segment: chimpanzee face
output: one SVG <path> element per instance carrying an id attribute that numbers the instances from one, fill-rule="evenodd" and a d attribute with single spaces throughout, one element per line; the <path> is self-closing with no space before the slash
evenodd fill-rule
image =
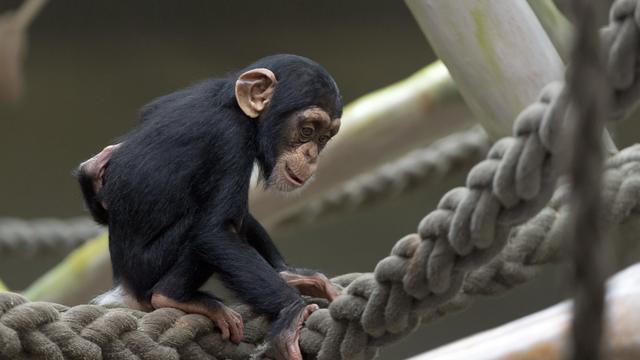
<path id="1" fill-rule="evenodd" d="M 267 182 L 278 190 L 288 192 L 301 188 L 310 181 L 316 172 L 319 155 L 329 140 L 338 133 L 340 126 L 340 118 L 331 119 L 328 113 L 319 107 L 315 106 L 292 113 L 287 120 L 286 145 L 276 163 L 272 173 Z"/>

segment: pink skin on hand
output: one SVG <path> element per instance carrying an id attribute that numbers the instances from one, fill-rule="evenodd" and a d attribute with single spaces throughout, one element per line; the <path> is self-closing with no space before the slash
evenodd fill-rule
<path id="1" fill-rule="evenodd" d="M 325 298 L 331 302 L 340 295 L 334 286 L 327 277 L 319 273 L 312 275 L 301 275 L 285 271 L 281 271 L 280 275 L 289 285 L 295 287 L 303 295 L 320 298 Z"/>
<path id="2" fill-rule="evenodd" d="M 279 360 L 304 360 L 301 351 L 299 344 L 300 334 L 305 322 L 313 312 L 319 309 L 318 305 L 314 304 L 309 304 L 299 314 L 297 318 L 289 329 L 279 336 L 274 341 L 274 348 L 276 351 L 276 358 Z"/>

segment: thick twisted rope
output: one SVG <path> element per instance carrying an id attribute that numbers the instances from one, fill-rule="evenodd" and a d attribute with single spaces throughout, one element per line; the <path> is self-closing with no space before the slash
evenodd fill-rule
<path id="1" fill-rule="evenodd" d="M 187 315 L 175 309 L 163 309 L 148 313 L 122 308 L 108 308 L 92 305 L 82 305 L 71 308 L 55 304 L 39 302 L 29 303 L 20 294 L 0 293 L 0 358 L 20 359 L 36 356 L 54 359 L 114 359 L 204 359 L 247 359 L 263 340 L 268 328 L 265 318 L 258 317 L 245 306 L 234 306 L 235 310 L 241 313 L 245 322 L 245 338 L 239 346 L 223 340 L 211 322 L 201 315 Z M 491 262 L 473 271 L 465 278 L 462 289 L 453 299 L 437 307 L 423 310 L 421 322 L 426 323 L 467 306 L 478 296 L 497 295 L 529 280 L 546 264 L 559 260 L 560 252 L 568 227 L 568 185 L 562 185 L 555 192 L 548 206 L 526 223 L 512 231 L 504 251 Z M 621 225 L 632 216 L 640 213 L 640 144 L 621 151 L 606 162 L 603 195 L 608 222 Z M 327 340 L 325 334 L 330 333 L 335 322 L 328 315 L 337 310 L 350 314 L 349 303 L 341 296 L 342 308 L 322 311 L 322 321 L 315 321 L 304 329 L 301 341 L 307 359 L 317 358 L 318 353 Z M 346 288 L 345 293 L 353 293 L 356 287 L 362 292 L 369 292 L 376 281 L 373 274 L 347 274 L 331 280 Z M 410 259 L 411 251 L 420 240 L 415 233 L 403 239 L 393 248 L 392 257 Z M 365 349 L 366 358 L 373 357 L 377 351 L 376 345 Z M 333 344 L 340 351 L 341 341 Z"/>
<path id="2" fill-rule="evenodd" d="M 29 302 L 22 296 L 10 293 L 0 293 L 0 358 L 13 359 L 39 358 L 54 359 L 196 359 L 247 359 L 256 348 L 252 342 L 259 343 L 266 336 L 267 320 L 252 314 L 246 306 L 236 307 L 245 320 L 244 343 L 236 345 L 224 340 L 207 318 L 199 315 L 190 315 L 174 309 L 162 309 L 149 313 L 123 308 L 109 309 L 94 305 L 83 305 L 70 308 L 56 304 L 40 302 Z"/>
<path id="3" fill-rule="evenodd" d="M 338 210 L 354 210 L 385 198 L 398 195 L 411 189 L 416 186 L 426 186 L 425 183 L 431 183 L 443 178 L 462 167 L 475 163 L 483 158 L 489 148 L 490 144 L 488 137 L 481 127 L 477 126 L 445 137 L 424 148 L 414 150 L 398 159 L 348 181 L 318 198 L 287 214 L 276 223 L 280 225 L 289 225 L 299 222 L 311 222 L 325 214 L 334 214 Z"/>
<path id="4" fill-rule="evenodd" d="M 409 235 L 396 244 L 391 256 L 379 262 L 374 274 L 375 282 L 365 275 L 360 283 L 357 278 L 329 308 L 330 314 L 320 310 L 307 320 L 307 328 L 313 329 L 315 324 L 330 321 L 330 327 L 321 335 L 325 338 L 317 352 L 320 359 L 348 358 L 367 358 L 372 353 L 370 349 L 394 340 L 412 329 L 427 309 L 432 309 L 452 300 L 458 294 L 467 273 L 492 259 L 502 248 L 511 228 L 537 213 L 548 198 L 555 180 L 555 172 L 562 124 L 567 107 L 561 84 L 551 84 L 544 89 L 538 102 L 527 107 L 518 117 L 514 125 L 514 137 L 503 139 L 493 146 L 487 159 L 474 167 L 469 174 L 466 188 L 454 189 L 445 196 L 436 210 L 423 219 L 417 235 Z M 613 6 L 610 26 L 604 31 L 607 47 L 609 77 L 620 79 L 625 72 L 633 81 L 621 82 L 612 81 L 618 106 L 628 105 L 637 95 L 638 84 L 635 80 L 635 68 L 619 67 L 615 64 L 637 63 L 638 25 L 634 18 L 637 1 L 618 1 Z"/>
<path id="5" fill-rule="evenodd" d="M 502 139 L 491 148 L 487 159 L 474 166 L 467 179 L 467 187 L 454 189 L 445 195 L 436 209 L 421 221 L 418 234 L 409 235 L 398 242 L 392 251 L 392 255 L 379 262 L 375 270 L 375 282 L 365 275 L 367 287 L 357 280 L 330 306 L 332 325 L 326 334 L 317 358 L 324 359 L 367 357 L 367 350 L 388 343 L 413 330 L 425 310 L 437 307 L 453 299 L 460 291 L 466 274 L 492 259 L 502 250 L 512 227 L 535 215 L 548 200 L 555 184 L 554 161 L 558 150 L 557 141 L 566 106 L 560 84 L 552 84 L 544 89 L 539 101 L 526 108 L 515 122 L 515 137 Z M 321 311 L 310 317 L 307 322 L 310 329 L 323 316 Z"/>
<path id="6" fill-rule="evenodd" d="M 501 294 L 532 279 L 547 264 L 556 262 L 564 257 L 563 253 L 571 224 L 569 220 L 569 198 L 570 192 L 568 184 L 563 184 L 557 189 L 548 205 L 533 218 L 513 231 L 502 253 L 488 264 L 470 273 L 465 279 L 462 291 L 450 302 L 430 311 L 423 319 L 423 323 L 431 321 L 444 315 L 467 307 L 475 297 Z M 606 215 L 604 222 L 609 225 L 620 225 L 640 213 L 640 145 L 635 145 L 621 151 L 606 162 L 603 177 L 603 211 Z"/>
<path id="7" fill-rule="evenodd" d="M 422 313 L 421 323 L 427 323 L 446 314 L 459 310 L 469 305 L 476 296 L 500 294 L 532 278 L 543 265 L 557 260 L 569 227 L 567 202 L 569 193 L 568 186 L 562 185 L 555 193 L 549 205 L 540 212 L 532 219 L 512 232 L 508 244 L 500 255 L 490 263 L 473 271 L 464 279 L 462 290 L 448 301 L 435 307 L 428 303 L 414 302 L 399 309 L 400 305 L 389 302 L 378 315 L 381 322 L 392 321 L 394 317 L 410 316 L 414 313 Z M 345 323 L 337 324 L 335 319 L 357 318 L 363 307 L 347 297 L 364 298 L 381 286 L 375 281 L 380 264 L 375 275 L 369 274 L 358 276 L 345 290 L 345 294 L 330 305 L 331 319 L 326 319 L 321 310 L 311 318 L 323 316 L 325 323 L 318 322 L 316 328 L 310 318 L 306 325 L 315 332 L 308 334 L 307 344 L 311 353 L 318 354 L 318 358 L 358 358 L 354 355 L 348 355 L 351 346 L 362 346 L 354 342 L 353 334 L 331 331 Z M 640 144 L 624 150 L 608 160 L 604 179 L 604 197 L 606 201 L 605 212 L 610 215 L 606 220 L 614 224 L 621 224 L 631 216 L 640 212 Z M 398 242 L 387 259 L 390 272 L 402 272 L 414 256 L 423 241 L 418 234 L 412 234 Z M 366 358 L 375 353 L 375 348 L 395 339 L 389 334 L 368 341 L 369 347 L 359 354 Z M 427 225 L 424 221 L 420 226 L 419 232 L 424 232 Z M 394 284 L 389 283 L 387 287 L 391 294 Z"/>
<path id="8" fill-rule="evenodd" d="M 222 340 L 210 321 L 198 315 L 185 315 L 176 310 L 164 309 L 147 314 L 126 309 L 107 309 L 97 306 L 83 305 L 69 309 L 60 305 L 41 303 L 27 303 L 21 296 L 4 294 L 0 296 L 0 355 L 16 359 L 32 354 L 47 355 L 55 359 L 60 352 L 68 358 L 92 358 L 100 350 L 104 358 L 135 358 L 134 354 L 143 358 L 171 359 L 180 356 L 185 359 L 202 359 L 207 355 L 222 358 L 242 359 L 248 357 L 262 340 L 267 328 L 266 320 L 256 317 L 245 307 L 236 307 L 245 320 L 245 341 L 238 347 Z M 546 263 L 555 261 L 567 227 L 567 186 L 561 186 L 555 193 L 549 205 L 531 220 L 512 233 L 508 243 L 501 255 L 490 263 L 474 271 L 466 278 L 461 292 L 449 302 L 425 312 L 422 319 L 423 323 L 466 306 L 477 296 L 499 294 L 530 279 Z M 604 197 L 611 223 L 621 223 L 631 215 L 640 211 L 640 144 L 622 151 L 608 160 L 605 175 Z M 303 348 L 312 359 L 324 342 L 323 334 L 333 325 L 330 319 L 325 324 L 315 324 L 316 329 L 305 329 L 302 340 Z M 343 286 L 367 288 L 371 282 L 375 282 L 373 275 L 348 274 L 333 280 Z M 402 240 L 394 249 L 392 256 L 407 257 L 406 248 L 420 239 L 413 235 Z M 366 350 L 371 355 L 376 354 L 374 348 Z"/>
<path id="9" fill-rule="evenodd" d="M 99 227 L 90 217 L 79 217 L 67 219 L 46 218 L 31 220 L 26 220 L 14 218 L 0 218 L 0 255 L 25 254 L 35 255 L 41 253 L 65 253 L 71 250 L 104 231 L 104 228 Z"/>

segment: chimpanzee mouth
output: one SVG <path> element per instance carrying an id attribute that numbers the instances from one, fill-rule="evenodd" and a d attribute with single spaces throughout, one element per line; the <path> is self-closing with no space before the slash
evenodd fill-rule
<path id="1" fill-rule="evenodd" d="M 285 164 L 285 173 L 287 180 L 295 186 L 302 186 L 305 182 L 305 181 L 301 179 L 289 168 L 288 164 Z"/>

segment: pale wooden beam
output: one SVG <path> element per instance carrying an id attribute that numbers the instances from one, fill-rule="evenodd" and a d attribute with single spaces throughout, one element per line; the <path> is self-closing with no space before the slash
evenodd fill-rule
<path id="1" fill-rule="evenodd" d="M 536 15 L 559 54 L 562 59 L 566 62 L 568 59 L 571 46 L 571 38 L 573 29 L 571 24 L 559 10 L 553 0 L 527 0 L 528 3 Z"/>
<path id="2" fill-rule="evenodd" d="M 513 121 L 521 110 L 536 99 L 541 89 L 550 82 L 563 79 L 564 65 L 558 53 L 528 3 L 523 1 L 467 0 L 406 0 L 407 4 L 438 57 L 444 62 L 464 99 L 477 119 L 494 138 L 510 135 Z"/>
<path id="3" fill-rule="evenodd" d="M 567 301 L 547 309 L 493 329 L 463 339 L 409 359 L 412 360 L 531 360 L 558 360 L 566 358 L 568 334 L 572 315 L 572 303 Z M 611 360 L 640 359 L 640 262 L 613 276 L 608 285 L 606 305 L 605 358 Z"/>

